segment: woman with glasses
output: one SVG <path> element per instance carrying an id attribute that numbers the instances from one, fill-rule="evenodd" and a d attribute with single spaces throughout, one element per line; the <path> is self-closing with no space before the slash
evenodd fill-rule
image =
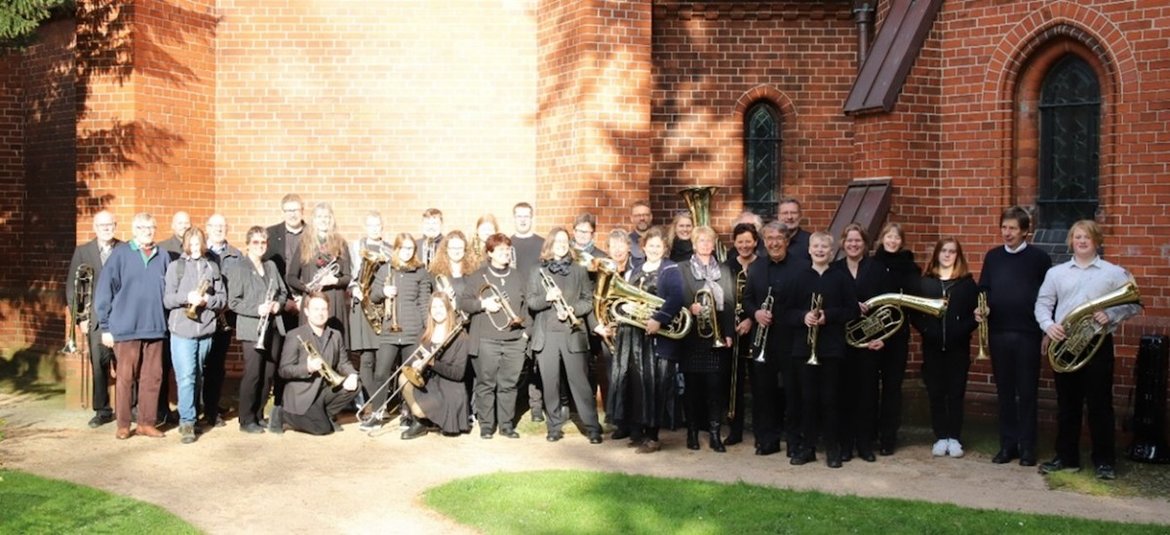
<path id="1" fill-rule="evenodd" d="M 235 333 L 241 347 L 244 365 L 240 386 L 238 411 L 240 430 L 246 433 L 262 433 L 264 429 L 261 424 L 268 385 L 275 375 L 278 357 L 272 352 L 284 327 L 280 312 L 288 292 L 273 260 L 261 260 L 267 247 L 267 233 L 263 227 L 255 226 L 249 229 L 246 235 L 245 259 L 230 265 L 228 283 L 228 306 L 236 315 Z M 280 400 L 280 391 L 275 399 Z M 268 324 L 261 330 L 263 323 Z"/>

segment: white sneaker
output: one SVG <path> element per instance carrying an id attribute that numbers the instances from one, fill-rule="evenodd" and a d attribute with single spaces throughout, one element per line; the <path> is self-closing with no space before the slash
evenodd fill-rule
<path id="1" fill-rule="evenodd" d="M 948 439 L 939 439 L 933 446 L 931 451 L 933 456 L 937 457 L 941 457 L 947 455 L 948 447 Z"/>
<path id="2" fill-rule="evenodd" d="M 957 440 L 952 438 L 953 439 L 947 439 L 947 445 L 946 447 L 948 455 L 953 458 L 959 458 L 963 457 L 964 453 L 962 446 Z"/>

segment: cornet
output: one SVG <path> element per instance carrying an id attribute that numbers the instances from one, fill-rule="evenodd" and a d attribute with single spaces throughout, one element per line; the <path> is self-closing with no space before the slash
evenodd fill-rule
<path id="1" fill-rule="evenodd" d="M 334 257 L 324 266 L 317 270 L 312 278 L 306 285 L 309 292 L 314 292 L 319 291 L 325 286 L 324 281 L 326 276 L 338 277 L 340 273 L 340 266 Z"/>
<path id="2" fill-rule="evenodd" d="M 336 372 L 315 347 L 298 335 L 298 340 L 305 351 L 307 355 L 307 361 L 315 361 L 319 362 L 321 366 L 318 372 L 322 377 L 324 381 L 334 387 L 340 386 L 346 379 Z"/>
<path id="3" fill-rule="evenodd" d="M 984 320 L 978 323 L 978 353 L 975 361 L 989 360 L 988 347 L 989 326 L 988 322 L 989 308 L 987 302 L 987 297 L 986 292 L 979 292 L 977 299 L 977 310 Z"/>
<path id="4" fill-rule="evenodd" d="M 816 352 L 818 333 L 819 335 L 819 322 L 808 328 L 807 343 L 810 349 L 810 356 L 805 365 L 817 366 L 820 365 Z M 823 313 L 822 309 L 823 303 L 823 295 L 814 292 L 811 299 L 810 310 L 818 317 L 818 321 Z"/>

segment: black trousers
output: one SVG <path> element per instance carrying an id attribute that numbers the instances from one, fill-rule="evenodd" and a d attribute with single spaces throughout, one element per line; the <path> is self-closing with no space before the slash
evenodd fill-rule
<path id="1" fill-rule="evenodd" d="M 418 344 L 405 345 L 382 343 L 378 348 L 373 360 L 372 390 L 376 390 L 389 380 L 392 373 L 407 358 L 413 353 Z M 375 411 L 387 405 L 388 395 L 397 388 L 397 383 L 393 382 L 375 395 L 371 392 L 372 398 L 371 405 Z M 402 409 L 405 416 L 408 410 L 403 403 Z"/>
<path id="2" fill-rule="evenodd" d="M 970 343 L 957 347 L 951 347 L 944 350 L 927 344 L 923 344 L 924 361 L 922 367 L 922 373 L 928 395 L 931 415 L 931 425 L 936 439 L 960 439 L 963 422 L 965 393 L 970 362 Z"/>
<path id="3" fill-rule="evenodd" d="M 721 424 L 726 405 L 724 401 L 727 384 L 723 381 L 726 372 L 721 368 L 719 371 L 705 372 L 692 372 L 684 373 L 685 381 L 684 399 L 688 416 L 687 421 L 689 430 L 704 429 L 713 430 Z"/>
<path id="4" fill-rule="evenodd" d="M 544 391 L 545 389 L 543 385 L 544 377 L 543 371 L 539 369 L 540 365 L 537 358 L 526 359 L 523 368 L 524 384 L 526 384 L 529 409 L 534 414 L 541 410 L 544 405 Z M 557 398 L 554 402 L 554 409 L 549 409 L 550 411 L 555 409 L 561 402 Z"/>
<path id="5" fill-rule="evenodd" d="M 843 385 L 840 399 L 841 417 L 840 424 L 844 447 L 855 447 L 859 454 L 872 453 L 878 418 L 878 371 L 880 359 L 877 351 L 849 347 L 843 371 Z"/>
<path id="6" fill-rule="evenodd" d="M 340 387 L 332 388 L 326 385 L 322 387 L 314 401 L 303 415 L 295 415 L 287 412 L 283 412 L 283 422 L 292 428 L 313 435 L 327 435 L 333 433 L 333 420 L 342 410 L 351 405 L 356 395 L 356 391 L 347 391 Z"/>
<path id="7" fill-rule="evenodd" d="M 1058 429 L 1056 441 L 1056 454 L 1068 465 L 1079 465 L 1080 457 L 1079 447 L 1083 410 L 1087 406 L 1087 416 L 1092 445 L 1091 459 L 1095 466 L 1116 463 L 1114 428 L 1115 423 L 1112 394 L 1114 363 L 1114 351 L 1112 335 L 1106 335 L 1106 338 L 1093 358 L 1080 370 L 1068 373 L 1054 373 L 1058 407 Z"/>
<path id="8" fill-rule="evenodd" d="M 270 350 L 266 356 L 268 363 L 265 368 L 264 384 L 260 398 L 265 401 L 271 389 L 271 391 L 274 407 L 280 407 L 283 403 L 283 392 L 286 381 L 279 376 L 279 371 L 280 357 L 286 338 L 278 332 L 273 334 L 269 346 Z"/>
<path id="9" fill-rule="evenodd" d="M 751 377 L 752 381 L 753 403 L 752 409 L 755 440 L 757 446 L 766 444 L 779 443 L 782 438 L 784 416 L 786 404 L 785 391 L 782 384 L 779 360 L 782 357 L 771 357 L 765 363 L 760 363 L 753 360 L 747 362 L 752 368 Z"/>
<path id="10" fill-rule="evenodd" d="M 506 341 L 487 339 L 480 339 L 478 353 L 473 361 L 476 373 L 475 394 L 475 402 L 478 420 L 482 429 L 495 431 L 497 424 L 501 430 L 512 430 L 514 425 L 516 409 L 518 383 L 524 363 L 527 340 L 521 339 Z"/>
<path id="11" fill-rule="evenodd" d="M 802 430 L 803 383 L 800 377 L 800 370 L 808 358 L 798 358 L 788 355 L 783 355 L 780 363 L 781 369 L 780 373 L 783 386 L 784 403 L 783 412 L 783 433 L 785 440 L 791 444 L 799 444 Z"/>
<path id="12" fill-rule="evenodd" d="M 1040 375 L 1042 334 L 1038 330 L 1033 333 L 1026 333 L 1010 331 L 999 332 L 993 331 L 989 334 L 989 349 L 997 391 L 1000 443 L 1001 449 L 1035 452 L 1036 448 L 1039 379 Z"/>
<path id="13" fill-rule="evenodd" d="M 217 330 L 212 336 L 211 347 L 205 359 L 203 373 L 202 407 L 204 419 L 210 423 L 214 423 L 219 415 L 221 397 L 226 375 L 225 367 L 227 354 L 233 337 L 230 331 Z"/>
<path id="14" fill-rule="evenodd" d="M 877 352 L 877 382 L 880 389 L 874 402 L 878 405 L 878 422 L 877 426 L 878 438 L 883 447 L 895 447 L 902 414 L 902 388 L 908 357 L 908 334 L 904 331 L 887 339 L 883 348 Z"/>
<path id="15" fill-rule="evenodd" d="M 108 417 L 113 415 L 114 411 L 110 404 L 109 388 L 110 384 L 110 372 L 114 359 L 114 354 L 112 349 L 105 346 L 101 343 L 101 330 L 87 332 L 88 350 L 91 368 L 92 408 L 97 414 Z"/>
<path id="16" fill-rule="evenodd" d="M 590 384 L 588 366 L 591 355 L 587 352 L 573 352 L 568 349 L 568 337 L 563 335 L 547 336 L 544 348 L 535 355 L 545 390 L 544 402 L 547 428 L 550 433 L 560 431 L 567 419 L 565 413 L 558 409 L 561 402 L 561 379 L 562 368 L 578 414 L 590 434 L 601 432 L 596 407 L 596 401 Z"/>
<path id="17" fill-rule="evenodd" d="M 242 341 L 241 345 L 244 367 L 239 389 L 239 402 L 238 406 L 239 422 L 240 426 L 256 423 L 263 418 L 263 410 L 267 400 L 266 392 L 267 378 L 274 373 L 275 365 L 272 361 L 268 350 L 256 350 L 254 342 Z"/>
<path id="18" fill-rule="evenodd" d="M 797 365 L 801 391 L 801 448 L 805 450 L 815 450 L 818 438 L 822 438 L 829 456 L 837 455 L 840 450 L 841 439 L 839 432 L 839 394 L 844 377 L 843 358 L 818 358 L 820 365 L 809 365 L 804 363 L 805 358 Z"/>

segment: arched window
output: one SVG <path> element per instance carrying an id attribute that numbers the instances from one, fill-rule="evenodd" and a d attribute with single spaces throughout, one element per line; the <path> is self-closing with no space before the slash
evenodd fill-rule
<path id="1" fill-rule="evenodd" d="M 1039 171 L 1036 202 L 1040 213 L 1039 219 L 1044 228 L 1050 230 L 1066 230 L 1077 220 L 1094 218 L 1098 207 L 1101 101 L 1100 84 L 1092 67 L 1077 55 L 1069 54 L 1055 63 L 1042 81 L 1039 107 Z"/>
<path id="2" fill-rule="evenodd" d="M 745 115 L 744 133 L 745 147 L 745 165 L 744 208 L 768 219 L 776 216 L 780 168 L 780 127 L 778 113 L 769 102 L 760 102 L 751 106 Z"/>

